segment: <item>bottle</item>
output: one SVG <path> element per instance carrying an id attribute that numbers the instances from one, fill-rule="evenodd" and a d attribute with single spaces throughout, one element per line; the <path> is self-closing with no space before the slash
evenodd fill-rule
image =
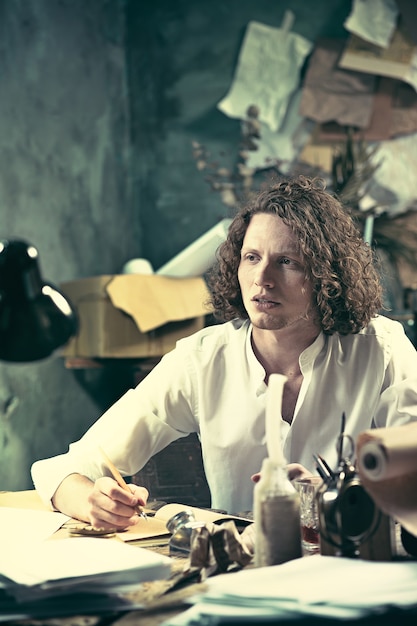
<path id="1" fill-rule="evenodd" d="M 262 465 L 261 478 L 254 488 L 255 559 L 255 567 L 261 567 L 283 563 L 302 556 L 300 525 L 299 500 L 298 494 L 288 479 L 286 467 L 270 458 L 265 458 Z"/>
<path id="2" fill-rule="evenodd" d="M 269 377 L 266 401 L 266 410 L 265 423 L 267 448 L 269 456 L 263 460 L 261 471 L 261 478 L 254 488 L 255 566 L 260 567 L 279 564 L 302 556 L 299 495 L 288 478 L 285 458 L 282 450 L 281 435 L 282 409 L 282 400 L 284 385 L 288 378 L 279 374 L 273 374 Z"/>

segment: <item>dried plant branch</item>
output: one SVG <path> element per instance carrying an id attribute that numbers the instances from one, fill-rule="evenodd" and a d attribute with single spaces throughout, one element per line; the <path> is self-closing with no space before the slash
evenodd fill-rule
<path id="1" fill-rule="evenodd" d="M 399 263 L 404 261 L 417 270 L 417 231 L 407 227 L 409 221 L 415 220 L 416 211 L 411 209 L 399 215 L 390 216 L 376 204 L 365 210 L 360 206 L 375 172 L 380 165 L 373 157 L 377 154 L 378 146 L 372 149 L 362 140 L 354 141 L 352 128 L 346 127 L 346 141 L 333 157 L 330 186 L 358 223 L 363 233 L 366 217 L 374 215 L 373 236 L 372 245 L 376 248 L 383 250 L 392 264 L 397 267 Z M 248 108 L 246 117 L 241 123 L 241 134 L 234 165 L 228 168 L 214 160 L 203 145 L 196 141 L 192 143 L 193 156 L 197 169 L 205 174 L 205 179 L 211 189 L 219 194 L 222 203 L 229 208 L 237 208 L 270 182 L 285 178 L 280 169 L 283 163 L 277 159 L 271 162 L 269 167 L 261 171 L 247 165 L 250 152 L 258 149 L 257 141 L 261 138 L 261 125 L 259 121 L 259 108 L 253 105 Z M 329 178 L 327 174 L 318 168 L 300 161 L 294 161 L 290 172 L 294 175 L 303 174 L 309 177 Z"/>

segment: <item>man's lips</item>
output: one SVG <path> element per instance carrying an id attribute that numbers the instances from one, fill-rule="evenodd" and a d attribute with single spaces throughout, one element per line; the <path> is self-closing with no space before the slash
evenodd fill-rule
<path id="1" fill-rule="evenodd" d="M 275 305 L 279 304 L 278 302 L 264 296 L 254 296 L 251 301 L 257 304 L 271 304 Z"/>

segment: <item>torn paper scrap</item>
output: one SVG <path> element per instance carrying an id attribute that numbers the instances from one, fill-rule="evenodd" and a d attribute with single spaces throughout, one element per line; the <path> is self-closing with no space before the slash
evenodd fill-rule
<path id="1" fill-rule="evenodd" d="M 376 77 L 370 74 L 342 69 L 338 67 L 338 60 L 344 45 L 344 41 L 335 39 L 321 39 L 317 43 L 309 61 L 303 86 L 300 108 L 300 114 L 321 123 L 335 121 L 342 125 L 366 128 L 369 124 L 372 112 Z"/>
<path id="2" fill-rule="evenodd" d="M 373 44 L 384 48 L 388 47 L 396 27 L 398 15 L 398 8 L 395 0 L 374 0 L 370 3 L 369 0 L 354 0 L 351 12 L 344 23 L 344 27 L 350 32 Z"/>
<path id="3" fill-rule="evenodd" d="M 240 53 L 232 85 L 228 93 L 218 104 L 218 108 L 226 115 L 232 118 L 245 119 L 248 106 L 257 105 L 260 110 L 259 120 L 268 125 L 270 129 L 276 131 L 280 128 L 286 112 L 289 98 L 299 84 L 300 78 L 300 71 L 306 57 L 311 50 L 313 44 L 303 37 L 295 33 L 280 28 L 272 27 L 252 20 L 248 25 Z"/>
<path id="4" fill-rule="evenodd" d="M 359 72 L 389 77 L 404 81 L 411 85 L 417 90 L 417 47 L 406 33 L 396 28 L 389 47 L 385 49 L 372 44 L 355 35 L 351 35 L 339 61 L 339 67 Z"/>
<path id="5" fill-rule="evenodd" d="M 354 131 L 352 136 L 355 141 L 365 140 L 370 141 L 382 141 L 405 135 L 417 133 L 417 94 L 413 87 L 403 82 L 386 77 L 379 77 L 374 95 L 371 118 L 367 128 Z M 346 142 L 346 128 L 334 122 L 327 122 L 316 127 L 315 134 L 317 140 L 324 143 L 341 142 Z"/>
<path id="6" fill-rule="evenodd" d="M 257 149 L 248 152 L 247 166 L 256 170 L 265 169 L 276 164 L 279 170 L 284 174 L 288 173 L 294 160 L 298 157 L 301 151 L 310 138 L 312 133 L 316 126 L 316 123 L 299 115 L 299 108 L 301 96 L 301 90 L 299 89 L 292 94 L 283 122 L 279 131 L 273 131 L 265 124 L 261 123 L 260 139 L 256 140 Z"/>
<path id="7" fill-rule="evenodd" d="M 381 142 L 375 144 L 369 143 L 370 151 L 376 145 L 378 149 L 371 157 L 371 161 L 379 164 L 367 188 L 367 193 L 381 209 L 391 215 L 396 215 L 416 206 L 417 200 L 417 179 L 415 175 L 417 168 L 417 133 Z"/>

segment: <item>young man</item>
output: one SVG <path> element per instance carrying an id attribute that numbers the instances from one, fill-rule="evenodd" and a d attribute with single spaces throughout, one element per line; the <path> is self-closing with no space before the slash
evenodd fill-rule
<path id="1" fill-rule="evenodd" d="M 267 452 L 265 438 L 265 399 L 269 375 L 276 372 L 287 376 L 282 405 L 282 445 L 292 475 L 304 471 L 315 472 L 313 453 L 322 454 L 331 466 L 336 466 L 338 437 L 343 413 L 346 417 L 346 432 L 354 439 L 364 429 L 404 424 L 417 419 L 417 353 L 399 323 L 378 315 L 382 305 L 382 292 L 371 250 L 340 203 L 316 181 L 301 177 L 274 185 L 237 214 L 218 253 L 218 263 L 210 275 L 213 309 L 223 323 L 207 328 L 179 342 L 176 346 L 135 389 L 129 391 L 114 405 L 65 454 L 34 463 L 31 475 L 41 496 L 59 510 L 97 526 L 125 527 L 136 521 L 134 505 L 146 503 L 147 490 L 132 485 L 132 495 L 121 489 L 108 475 L 99 452 L 101 446 L 123 474 L 132 475 L 141 469 L 150 457 L 176 439 L 195 431 L 199 434 L 213 507 L 235 512 L 252 509 L 253 487 L 252 476 L 257 473 Z"/>

